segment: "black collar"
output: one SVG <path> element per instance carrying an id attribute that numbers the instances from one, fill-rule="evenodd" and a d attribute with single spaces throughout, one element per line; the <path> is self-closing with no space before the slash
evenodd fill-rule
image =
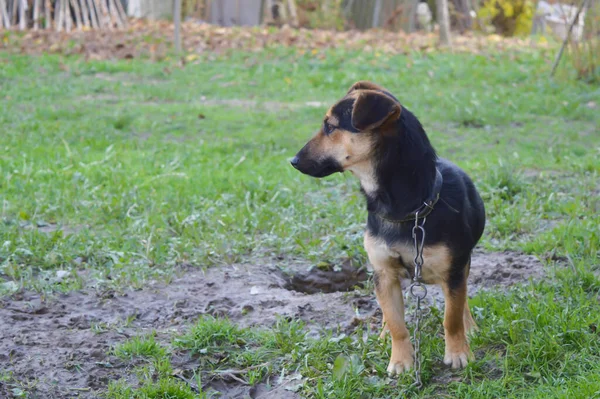
<path id="1" fill-rule="evenodd" d="M 436 176 L 432 193 L 423 203 L 423 204 L 413 211 L 408 214 L 403 218 L 399 219 L 391 219 L 378 213 L 375 213 L 378 217 L 386 221 L 393 223 L 403 223 L 413 221 L 413 222 L 417 219 L 422 219 L 426 217 L 433 211 L 434 207 L 440 198 L 440 194 L 443 183 L 443 178 L 441 172 L 436 167 Z"/>

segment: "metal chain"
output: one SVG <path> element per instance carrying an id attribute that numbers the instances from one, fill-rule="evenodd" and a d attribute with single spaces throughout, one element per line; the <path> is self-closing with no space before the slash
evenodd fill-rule
<path id="1" fill-rule="evenodd" d="M 422 280 L 423 250 L 425 239 L 425 232 L 424 225 L 427 218 L 423 218 L 422 222 L 419 226 L 419 217 L 417 212 L 415 216 L 415 224 L 412 229 L 412 236 L 414 241 L 415 255 L 414 261 L 415 267 L 413 281 L 409 289 L 411 296 L 416 299 L 415 322 L 415 327 L 413 335 L 415 358 L 414 366 L 415 372 L 415 381 L 413 385 L 420 389 L 423 385 L 421 378 L 421 355 L 420 351 L 421 337 L 421 324 L 422 316 L 421 301 L 427 296 L 427 289 Z M 421 232 L 421 238 L 418 237 L 418 232 Z"/>

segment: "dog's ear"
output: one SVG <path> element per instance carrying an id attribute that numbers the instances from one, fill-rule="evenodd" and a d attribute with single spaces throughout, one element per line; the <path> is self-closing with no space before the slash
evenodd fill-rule
<path id="1" fill-rule="evenodd" d="M 358 81 L 351 86 L 347 93 L 348 94 L 356 90 L 371 90 L 380 91 L 384 91 L 386 90 L 382 87 L 376 84 L 369 81 Z"/>
<path id="2" fill-rule="evenodd" d="M 352 126 L 358 130 L 367 130 L 377 128 L 389 120 L 394 118 L 398 118 L 401 112 L 401 106 L 390 97 L 377 91 L 367 90 L 363 90 L 356 98 L 353 106 L 351 118 Z"/>

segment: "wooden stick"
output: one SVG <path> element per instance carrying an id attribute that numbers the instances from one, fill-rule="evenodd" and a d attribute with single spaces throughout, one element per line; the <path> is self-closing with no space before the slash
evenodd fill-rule
<path id="1" fill-rule="evenodd" d="M 275 19 L 273 13 L 273 0 L 266 0 L 266 4 L 265 5 L 267 10 L 267 14 L 268 18 L 267 23 L 274 23 L 275 21 Z"/>
<path id="2" fill-rule="evenodd" d="M 54 5 L 54 22 L 55 28 L 57 32 L 62 30 L 62 19 L 61 15 L 62 11 L 62 7 L 61 0 L 56 0 L 55 4 Z"/>
<path id="3" fill-rule="evenodd" d="M 44 9 L 45 15 L 45 19 L 44 23 L 46 29 L 51 29 L 52 25 L 51 12 L 51 5 L 50 0 L 45 0 L 45 5 Z"/>
<path id="4" fill-rule="evenodd" d="M 104 22 L 102 14 L 102 11 L 99 3 L 98 0 L 89 0 L 92 4 L 95 11 L 96 19 L 97 17 L 98 29 L 102 29 Z"/>
<path id="5" fill-rule="evenodd" d="M 17 23 L 17 15 L 18 1 L 20 0 L 15 0 L 12 2 L 11 6 L 11 25 L 16 25 Z"/>
<path id="6" fill-rule="evenodd" d="M 410 3 L 410 8 L 411 6 L 408 16 L 409 20 L 408 21 L 408 32 L 411 33 L 415 32 L 416 28 L 417 9 L 420 1 L 419 0 L 415 0 Z"/>
<path id="7" fill-rule="evenodd" d="M 127 26 L 127 22 L 128 22 L 127 18 L 127 14 L 123 8 L 122 4 L 120 0 L 116 0 L 117 10 L 124 27 Z"/>
<path id="8" fill-rule="evenodd" d="M 40 0 L 34 0 L 33 9 L 33 29 L 37 31 L 39 28 L 39 16 Z"/>
<path id="9" fill-rule="evenodd" d="M 297 13 L 297 9 L 295 0 L 288 0 L 288 6 L 290 15 L 291 23 L 292 26 L 297 27 L 299 26 L 299 22 Z"/>
<path id="10" fill-rule="evenodd" d="M 578 21 L 581 10 L 586 8 L 589 0 L 584 0 L 582 6 L 578 8 L 575 16 L 569 27 L 567 34 L 558 53 L 554 63 L 552 69 L 550 76 L 553 77 L 561 59 L 565 47 L 569 40 L 574 26 Z"/>
<path id="11" fill-rule="evenodd" d="M 89 11 L 87 7 L 86 0 L 80 0 L 80 5 L 83 22 L 83 24 L 85 27 L 89 27 L 90 25 L 89 15 Z"/>
<path id="12" fill-rule="evenodd" d="M 108 11 L 107 5 L 105 1 L 106 0 L 95 0 L 97 7 L 97 9 L 101 10 L 102 16 L 102 21 L 101 26 L 104 25 L 110 30 L 114 29 L 113 28 Z"/>
<path id="13" fill-rule="evenodd" d="M 265 14 L 266 0 L 261 0 L 260 4 L 259 21 L 259 25 L 263 25 L 265 21 Z M 210 24 L 210 17 L 208 4 L 206 8 L 207 10 L 207 14 L 204 18 L 204 20 L 209 22 Z M 213 0 L 207 0 L 209 4 Z"/>
<path id="14" fill-rule="evenodd" d="M 205 10 L 203 10 L 205 14 L 205 15 L 204 19 L 209 22 L 211 22 L 211 14 L 212 0 L 206 0 L 206 3 Z M 262 8 L 262 2 L 263 4 L 265 0 L 262 0 L 261 5 Z M 262 20 L 262 16 L 261 14 L 261 18 Z"/>
<path id="15" fill-rule="evenodd" d="M 115 0 L 107 0 L 109 4 L 110 8 L 110 13 L 118 28 L 124 28 L 124 24 L 120 16 L 116 5 Z M 116 0 L 116 1 L 120 2 L 120 0 Z"/>
<path id="16" fill-rule="evenodd" d="M 94 29 L 98 29 L 99 27 L 99 22 L 97 14 L 95 8 L 93 0 L 86 0 L 87 2 L 90 14 L 90 18 L 91 24 Z"/>
<path id="17" fill-rule="evenodd" d="M 283 1 L 282 3 L 278 3 L 279 5 L 280 20 L 282 21 L 282 25 L 284 23 L 288 23 L 288 21 L 286 5 Z"/>
<path id="18" fill-rule="evenodd" d="M 75 16 L 77 28 L 78 30 L 82 30 L 82 26 L 81 11 L 77 0 L 70 0 L 70 3 L 73 8 Z"/>
<path id="19" fill-rule="evenodd" d="M 68 0 L 65 0 L 62 2 L 63 8 L 64 19 L 66 23 L 66 30 L 67 32 L 71 32 L 72 26 L 72 20 L 71 11 Z"/>
<path id="20" fill-rule="evenodd" d="M 175 0 L 174 5 L 174 39 L 175 49 L 178 55 L 181 53 L 181 0 Z"/>
<path id="21" fill-rule="evenodd" d="M 102 23 L 104 27 L 110 30 L 112 30 L 112 23 L 105 0 L 96 0 L 96 1 L 99 6 L 101 12 L 102 18 Z"/>
<path id="22" fill-rule="evenodd" d="M 3 26 L 8 29 L 10 28 L 10 21 L 8 17 L 8 9 L 6 5 L 5 0 L 0 0 L 0 26 Z"/>
<path id="23" fill-rule="evenodd" d="M 114 8 L 111 4 L 111 0 L 101 0 L 106 3 L 106 8 L 108 12 L 108 15 L 112 25 L 118 27 L 118 22 L 116 17 L 114 13 Z"/>
<path id="24" fill-rule="evenodd" d="M 373 10 L 372 27 L 375 28 L 379 26 L 380 17 L 381 9 L 382 3 L 381 5 L 381 0 L 375 0 L 375 5 Z"/>
<path id="25" fill-rule="evenodd" d="M 450 22 L 448 4 L 448 0 L 436 0 L 436 9 L 437 17 L 439 28 L 439 38 L 441 46 L 446 46 L 451 47 L 450 28 Z"/>

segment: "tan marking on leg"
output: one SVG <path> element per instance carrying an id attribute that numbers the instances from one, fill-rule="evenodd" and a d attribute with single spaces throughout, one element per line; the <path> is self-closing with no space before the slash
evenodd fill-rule
<path id="1" fill-rule="evenodd" d="M 401 284 L 397 272 L 397 262 L 386 248 L 385 244 L 381 243 L 366 233 L 364 243 L 370 261 L 377 276 L 375 292 L 383 313 L 386 326 L 392 338 L 392 348 L 390 361 L 387 370 L 390 375 L 399 374 L 412 368 L 414 362 L 413 357 L 414 350 L 410 341 L 409 333 L 404 320 L 404 307 Z"/>
<path id="2" fill-rule="evenodd" d="M 472 356 L 467 339 L 465 331 L 465 318 L 464 318 L 466 302 L 466 279 L 461 286 L 455 289 L 450 290 L 447 284 L 442 284 L 445 297 L 445 315 L 444 319 L 445 339 L 446 347 L 445 352 L 444 363 L 455 369 L 465 367 Z"/>

